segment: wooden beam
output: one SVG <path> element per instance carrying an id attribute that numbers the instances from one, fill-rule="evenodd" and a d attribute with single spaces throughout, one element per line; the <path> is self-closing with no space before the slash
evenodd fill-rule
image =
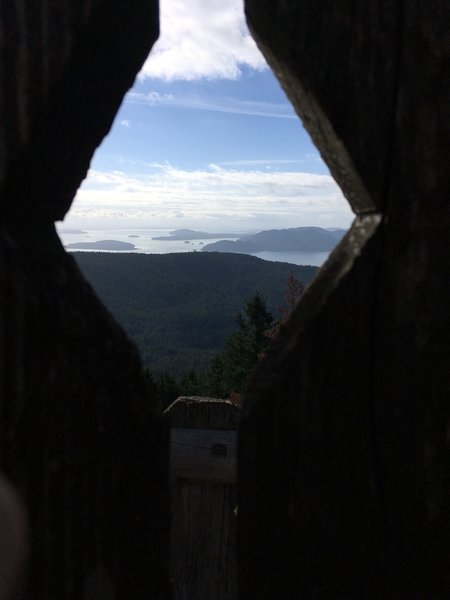
<path id="1" fill-rule="evenodd" d="M 229 430 L 187 428 L 172 428 L 170 432 L 170 474 L 172 479 L 188 479 L 198 481 L 235 484 L 236 480 L 236 456 L 237 432 Z"/>
<path id="2" fill-rule="evenodd" d="M 175 597 L 185 600 L 192 598 L 199 600 L 234 600 L 237 596 L 236 527 L 236 461 L 237 427 L 240 415 L 240 409 L 228 400 L 199 397 L 180 397 L 165 411 L 170 427 L 170 441 L 171 505 L 171 578 Z"/>

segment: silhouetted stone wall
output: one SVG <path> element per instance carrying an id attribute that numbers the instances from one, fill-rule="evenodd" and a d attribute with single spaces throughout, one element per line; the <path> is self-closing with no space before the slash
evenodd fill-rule
<path id="1" fill-rule="evenodd" d="M 23 577 L 24 597 L 43 600 L 168 598 L 168 543 L 167 434 L 147 394 L 136 350 L 103 307 L 55 236 L 54 221 L 63 217 L 87 171 L 92 154 L 109 129 L 120 103 L 158 35 L 157 3 L 150 0 L 96 2 L 2 2 L 1 16 L 0 163 L 1 208 L 0 219 L 0 467 L 23 497 L 29 518 L 31 551 L 27 573 Z"/>
<path id="2" fill-rule="evenodd" d="M 271 357 L 258 370 L 245 405 L 240 440 L 239 548 L 241 598 L 378 598 L 444 598 L 450 594 L 450 460 L 448 438 L 449 408 L 449 316 L 448 307 L 449 247 L 448 170 L 449 142 L 448 109 L 450 56 L 444 23 L 447 8 L 444 2 L 375 3 L 333 2 L 278 2 L 246 0 L 247 19 L 255 37 L 357 215 L 353 227 L 304 296 Z"/>

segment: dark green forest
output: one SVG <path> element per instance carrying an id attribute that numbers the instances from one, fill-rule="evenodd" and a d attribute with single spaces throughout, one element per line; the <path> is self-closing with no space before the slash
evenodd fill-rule
<path id="1" fill-rule="evenodd" d="M 251 298 L 258 292 L 264 300 L 268 309 L 276 317 L 278 307 L 282 305 L 289 273 L 306 285 L 313 277 L 318 267 L 271 262 L 247 255 L 216 253 L 142 254 L 76 252 L 72 254 L 83 272 L 107 307 L 139 348 L 144 366 L 153 374 L 165 372 L 178 378 L 192 370 L 201 373 L 209 369 L 211 360 L 222 348 L 226 340 L 237 328 L 236 319 Z"/>

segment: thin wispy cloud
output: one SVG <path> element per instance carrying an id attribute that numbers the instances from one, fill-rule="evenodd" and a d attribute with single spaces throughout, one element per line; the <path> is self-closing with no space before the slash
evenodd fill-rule
<path id="1" fill-rule="evenodd" d="M 220 166 L 236 166 L 240 167 L 253 166 L 267 166 L 288 165 L 299 164 L 307 162 L 306 160 L 302 159 L 258 159 L 254 160 L 247 160 L 225 161 L 217 163 Z"/>
<path id="2" fill-rule="evenodd" d="M 289 103 L 274 103 L 255 101 L 244 101 L 233 98 L 224 98 L 219 102 L 205 98 L 195 97 L 177 97 L 172 94 L 161 94 L 155 91 L 148 93 L 130 91 L 126 96 L 126 102 L 133 104 L 138 104 L 152 106 L 159 106 L 177 108 L 183 108 L 195 110 L 201 110 L 224 113 L 276 118 L 298 119 Z"/>
<path id="3" fill-rule="evenodd" d="M 124 127 L 129 128 L 130 128 L 132 123 L 131 120 L 127 119 L 123 119 L 119 121 L 119 124 Z"/>
<path id="4" fill-rule="evenodd" d="M 161 0 L 160 5 L 160 37 L 140 73 L 140 78 L 158 78 L 168 81 L 180 80 L 191 81 L 202 79 L 238 79 L 244 68 L 259 70 L 267 68 L 266 62 L 257 47 L 246 26 L 242 0 Z"/>

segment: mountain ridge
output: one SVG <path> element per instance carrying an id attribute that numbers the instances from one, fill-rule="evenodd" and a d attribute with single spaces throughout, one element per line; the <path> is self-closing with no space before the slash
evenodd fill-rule
<path id="1" fill-rule="evenodd" d="M 343 229 L 328 230 L 318 227 L 297 227 L 299 228 L 265 230 L 257 233 L 241 236 L 237 241 L 223 240 L 206 245 L 202 248 L 202 252 L 231 252 L 249 254 L 264 251 L 280 252 L 285 251 L 312 252 L 318 252 L 331 251 L 347 231 Z"/>

